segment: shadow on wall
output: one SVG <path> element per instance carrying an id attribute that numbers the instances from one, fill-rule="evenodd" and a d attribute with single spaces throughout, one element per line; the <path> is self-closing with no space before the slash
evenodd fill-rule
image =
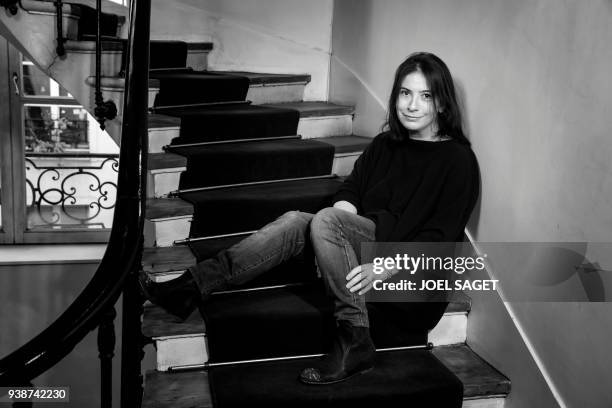
<path id="1" fill-rule="evenodd" d="M 0 358 L 4 357 L 37 335 L 58 317 L 80 293 L 96 271 L 98 264 L 84 264 L 10 265 L 0 265 L 0 298 L 2 302 L 0 309 Z M 63 360 L 54 367 L 34 380 L 34 386 L 70 386 L 70 403 L 61 403 L 61 407 L 100 407 L 100 369 L 97 345 L 97 330 L 94 330 Z M 115 350 L 115 357 L 113 363 L 113 376 L 114 406 L 119 406 L 120 367 L 121 308 L 121 298 L 116 307 L 118 316 L 114 322 L 118 341 Z"/>

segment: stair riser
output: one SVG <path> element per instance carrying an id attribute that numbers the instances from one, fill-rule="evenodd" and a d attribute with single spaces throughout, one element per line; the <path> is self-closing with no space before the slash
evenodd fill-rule
<path id="1" fill-rule="evenodd" d="M 206 342 L 204 336 L 182 336 L 178 337 L 163 339 L 155 339 L 157 354 L 157 369 L 160 371 L 167 371 L 170 367 L 177 366 L 182 366 L 192 364 L 202 364 L 206 362 L 207 356 L 206 352 L 207 348 Z"/>
<path id="2" fill-rule="evenodd" d="M 185 170 L 185 166 L 176 168 L 149 171 L 149 175 L 147 187 L 147 198 L 157 198 L 166 197 L 170 192 L 175 191 L 179 188 L 179 184 L 181 172 Z M 360 153 L 346 154 L 336 156 L 333 162 L 332 173 L 341 176 L 345 176 L 351 173 L 355 161 L 359 157 Z"/>
<path id="3" fill-rule="evenodd" d="M 504 408 L 505 404 L 505 398 L 499 397 L 495 398 L 491 398 L 473 399 L 463 401 L 462 408 Z"/>
<path id="4" fill-rule="evenodd" d="M 310 117 L 301 119 L 298 125 L 298 134 L 302 135 L 303 138 L 314 138 L 349 135 L 352 134 L 352 115 L 340 115 L 338 116 Z"/>
<path id="5" fill-rule="evenodd" d="M 68 50 L 66 60 L 64 61 L 64 65 L 74 71 L 75 69 L 79 71 L 77 75 L 81 78 L 86 78 L 95 75 L 95 50 Z M 122 51 L 105 51 L 102 53 L 101 66 L 101 76 L 114 77 L 119 75 L 121 71 L 122 61 Z"/>
<path id="6" fill-rule="evenodd" d="M 269 104 L 274 103 L 297 102 L 302 101 L 306 83 L 291 83 L 289 84 L 257 85 L 249 87 L 246 99 L 252 101 L 253 104 Z"/>
<path id="7" fill-rule="evenodd" d="M 300 118 L 298 125 L 298 133 L 305 139 L 348 135 L 352 134 L 352 115 L 339 115 L 341 116 L 311 117 Z M 180 127 L 173 127 L 154 129 L 149 129 L 149 153 L 158 153 L 163 152 L 163 147 L 171 142 L 172 139 L 179 136 Z"/>
<path id="8" fill-rule="evenodd" d="M 466 341 L 467 325 L 467 313 L 446 313 L 441 321 L 429 332 L 428 341 L 430 342 L 435 346 L 464 343 Z"/>
<path id="9" fill-rule="evenodd" d="M 152 221 L 146 220 L 144 228 L 144 243 L 145 247 L 151 247 L 155 246 L 162 247 L 172 246 L 174 241 L 187 238 L 189 235 L 192 217 L 190 216 L 183 216 L 161 221 Z"/>
<path id="10" fill-rule="evenodd" d="M 154 339 L 156 343 L 157 351 L 157 369 L 161 371 L 167 371 L 170 367 L 197 364 L 201 364 L 208 361 L 208 352 L 205 334 L 200 335 L 171 337 Z M 452 332 L 463 331 L 463 340 L 458 342 L 456 336 L 447 338 L 441 337 L 437 339 L 435 345 L 447 345 L 465 342 L 467 314 L 463 313 L 463 319 L 456 319 L 457 314 L 445 314 L 437 325 L 446 327 L 457 326 L 455 329 L 445 331 Z M 489 406 L 483 404 L 482 408 L 488 408 Z M 481 406 L 474 406 L 474 408 L 481 408 Z"/>

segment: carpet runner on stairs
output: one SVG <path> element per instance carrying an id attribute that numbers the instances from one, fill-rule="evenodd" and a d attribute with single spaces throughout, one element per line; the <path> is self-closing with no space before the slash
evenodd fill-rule
<path id="1" fill-rule="evenodd" d="M 390 352 L 378 352 L 374 369 L 368 372 L 332 386 L 310 386 L 302 384 L 296 378 L 301 369 L 313 363 L 313 359 L 305 359 L 213 368 L 209 369 L 209 380 L 211 385 L 213 404 L 215 408 L 262 407 L 272 408 L 301 407 L 320 407 L 349 408 L 378 406 L 387 408 L 426 407 L 460 407 L 462 403 L 463 383 L 441 363 L 431 352 L 424 350 L 406 350 Z"/>
<path id="2" fill-rule="evenodd" d="M 167 150 L 187 157 L 187 170 L 181 174 L 179 187 L 182 189 L 267 180 L 295 178 L 324 175 L 329 174 L 334 159 L 334 149 L 332 145 L 314 140 L 288 139 L 203 146 L 181 147 L 175 148 L 171 146 Z"/>
<path id="3" fill-rule="evenodd" d="M 284 140 L 280 141 L 258 141 L 211 146 L 169 147 L 169 150 L 187 157 L 187 169 L 181 182 L 179 197 L 194 206 L 190 237 L 201 238 L 256 230 L 288 211 L 297 210 L 313 213 L 332 204 L 331 200 L 343 180 L 331 175 L 334 147 L 318 141 Z M 316 275 L 313 253 L 305 252 L 304 256 L 281 265 L 255 282 L 232 282 L 228 292 L 215 295 L 200 308 L 205 321 L 210 362 L 224 362 L 322 353 L 326 350 L 335 331 L 331 303 Z M 461 406 L 461 382 L 428 352 L 395 351 L 379 354 L 376 370 L 335 387 L 311 387 L 298 384 L 297 376 L 306 361 L 284 361 L 213 368 L 210 374 L 216 407 L 253 406 L 358 406 L 363 400 L 392 406 L 427 403 L 447 407 Z M 212 141 L 265 138 L 296 135 L 300 113 L 294 108 L 233 104 L 165 109 L 164 114 L 181 118 L 180 136 L 172 141 L 172 145 Z M 250 80 L 240 76 L 180 70 L 153 71 L 152 76 L 161 82 L 155 105 L 160 106 L 244 101 Z M 373 304 L 369 305 L 372 336 L 377 348 L 423 346 L 427 341 L 427 330 L 435 326 L 445 310 L 445 304 Z M 189 241 L 189 245 L 198 259 L 203 260 L 242 237 L 229 237 Z M 263 180 L 275 182 L 209 189 L 204 187 Z M 286 286 L 252 291 L 231 291 L 237 289 L 280 284 Z"/>
<path id="4" fill-rule="evenodd" d="M 225 106 L 221 105 L 204 108 L 180 109 L 164 111 L 164 115 L 181 117 L 181 126 L 179 137 L 173 140 L 172 144 L 194 143 L 212 141 L 239 139 L 253 139 L 280 136 L 296 135 L 300 115 L 298 111 L 293 109 L 249 105 Z"/>
<path id="5" fill-rule="evenodd" d="M 333 338 L 335 321 L 332 316 L 333 307 L 330 299 L 326 296 L 321 281 L 311 284 L 237 293 L 220 294 L 212 297 L 210 301 L 204 304 L 201 310 L 206 323 L 210 362 L 222 362 L 325 353 Z M 443 314 L 447 303 L 438 303 L 425 305 L 418 303 L 369 303 L 368 308 L 370 317 L 372 338 L 377 348 L 387 348 L 421 346 L 427 344 L 427 330 L 433 328 Z M 292 271 L 285 267 L 285 273 L 289 276 Z"/>
<path id="6" fill-rule="evenodd" d="M 193 204 L 194 210 L 190 233 L 190 237 L 210 236 L 256 230 L 273 221 L 286 212 L 294 210 L 313 213 L 332 204 L 331 200 L 341 184 L 340 178 L 328 178 L 326 179 L 310 179 L 228 188 L 218 190 L 185 192 L 180 194 L 180 198 Z"/>
<path id="7" fill-rule="evenodd" d="M 242 101 L 245 99 L 249 86 L 249 82 L 248 78 L 241 76 L 213 73 L 202 71 L 195 71 L 188 69 L 179 69 L 166 72 L 162 71 L 151 71 L 150 78 L 159 80 L 160 84 L 160 89 L 155 100 L 154 106 L 166 106 L 221 102 Z"/>
<path id="8" fill-rule="evenodd" d="M 97 24 L 97 11 L 93 8 L 79 3 L 77 4 L 71 4 L 71 8 L 78 8 L 80 16 L 78 26 L 77 38 L 82 39 L 88 36 L 96 36 Z M 120 18 L 118 15 L 106 13 L 103 12 L 101 19 L 101 36 L 105 36 L 112 37 L 116 36 L 118 31 Z"/>

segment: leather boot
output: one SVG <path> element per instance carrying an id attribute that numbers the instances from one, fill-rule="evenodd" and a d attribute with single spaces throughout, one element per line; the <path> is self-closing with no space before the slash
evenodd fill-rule
<path id="1" fill-rule="evenodd" d="M 338 321 L 337 334 L 330 353 L 324 356 L 316 367 L 305 368 L 300 375 L 300 381 L 309 384 L 331 384 L 343 381 L 355 375 L 368 371 L 374 366 L 375 348 L 369 334 L 369 328 L 352 326 L 348 321 Z"/>
<path id="2" fill-rule="evenodd" d="M 184 320 L 192 313 L 201 301 L 201 295 L 191 273 L 188 270 L 179 277 L 169 281 L 163 282 L 153 282 L 144 271 L 139 274 L 139 281 L 142 293 L 148 300 L 164 309 L 168 312 Z"/>

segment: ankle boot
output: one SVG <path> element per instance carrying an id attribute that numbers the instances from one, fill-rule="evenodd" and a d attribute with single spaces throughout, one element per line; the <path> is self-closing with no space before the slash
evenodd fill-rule
<path id="1" fill-rule="evenodd" d="M 343 321 L 339 321 L 335 340 L 330 353 L 324 356 L 316 366 L 304 369 L 300 375 L 300 381 L 309 384 L 330 384 L 343 381 L 357 374 L 360 374 L 370 370 L 374 364 L 375 348 L 369 334 L 369 328 L 352 326 L 349 322 Z"/>
<path id="2" fill-rule="evenodd" d="M 146 273 L 142 272 L 139 276 L 139 281 L 142 293 L 148 300 L 164 309 L 168 312 L 184 320 L 192 313 L 201 301 L 201 295 L 191 273 L 187 271 L 175 279 L 169 281 L 157 283 L 151 280 Z"/>

